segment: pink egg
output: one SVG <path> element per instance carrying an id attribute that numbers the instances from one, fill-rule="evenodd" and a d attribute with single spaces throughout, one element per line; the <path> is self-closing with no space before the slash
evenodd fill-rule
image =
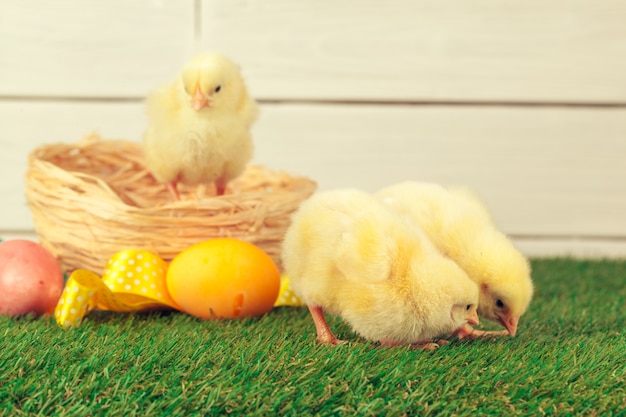
<path id="1" fill-rule="evenodd" d="M 26 240 L 11 240 L 0 243 L 0 315 L 19 315 L 31 313 L 37 315 L 52 314 L 63 290 L 64 285 L 63 276 L 59 263 L 47 250 L 37 243 Z"/>

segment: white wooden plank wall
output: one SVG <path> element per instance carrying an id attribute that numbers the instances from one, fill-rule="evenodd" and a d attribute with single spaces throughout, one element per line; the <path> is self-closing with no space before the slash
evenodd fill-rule
<path id="1" fill-rule="evenodd" d="M 28 151 L 45 142 L 74 142 L 93 130 L 106 137 L 139 140 L 145 125 L 141 99 L 156 86 L 173 78 L 184 60 L 197 50 L 222 50 L 240 63 L 252 92 L 261 103 L 262 115 L 254 129 L 257 162 L 317 179 L 322 189 L 351 186 L 373 191 L 382 186 L 407 179 L 467 184 L 485 199 L 502 229 L 513 236 L 523 251 L 532 256 L 558 255 L 626 257 L 626 1 L 563 0 L 547 2 L 539 0 L 392 0 L 388 1 L 186 0 L 13 1 L 0 1 L 0 190 L 1 196 L 0 237 L 33 236 L 30 214 L 25 204 L 23 179 Z"/>

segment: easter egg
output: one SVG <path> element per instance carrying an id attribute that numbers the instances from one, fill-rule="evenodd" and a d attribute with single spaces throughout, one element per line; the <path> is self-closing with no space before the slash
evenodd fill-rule
<path id="1" fill-rule="evenodd" d="M 218 238 L 199 243 L 184 250 L 172 260 L 167 271 L 166 282 L 170 296 L 185 312 L 203 319 L 252 317 L 261 315 L 271 310 L 278 295 L 280 283 L 279 270 L 271 258 L 263 250 L 248 242 L 230 238 Z"/>
<path id="2" fill-rule="evenodd" d="M 114 254 L 108 261 L 102 276 L 102 281 L 115 295 L 121 301 L 129 305 L 136 306 L 136 309 L 148 309 L 166 305 L 170 307 L 177 308 L 176 304 L 171 298 L 166 287 L 166 277 L 167 263 L 157 255 L 145 250 L 127 249 Z M 108 309 L 105 304 L 109 302 L 100 296 L 97 306 L 102 309 Z"/>
<path id="3" fill-rule="evenodd" d="M 52 254 L 36 242 L 25 240 L 10 240 L 0 243 L 0 302 L 0 314 L 7 315 L 19 315 L 31 313 L 37 315 L 49 314 L 53 312 L 63 290 L 64 284 L 62 271 L 59 264 Z"/>

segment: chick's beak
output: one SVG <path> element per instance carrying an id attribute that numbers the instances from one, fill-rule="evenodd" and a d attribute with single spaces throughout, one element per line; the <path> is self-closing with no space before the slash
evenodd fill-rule
<path id="1" fill-rule="evenodd" d="M 475 311 L 474 309 L 466 318 L 467 323 L 468 323 L 472 325 L 479 325 L 479 320 L 476 309 Z"/>
<path id="2" fill-rule="evenodd" d="M 511 336 L 512 337 L 516 335 L 519 319 L 519 317 L 509 316 L 504 315 L 502 316 L 498 316 L 498 321 L 501 325 L 505 327 Z"/>
<path id="3" fill-rule="evenodd" d="M 209 99 L 201 92 L 200 88 L 197 88 L 192 98 L 192 106 L 194 110 L 198 111 L 210 105 Z"/>

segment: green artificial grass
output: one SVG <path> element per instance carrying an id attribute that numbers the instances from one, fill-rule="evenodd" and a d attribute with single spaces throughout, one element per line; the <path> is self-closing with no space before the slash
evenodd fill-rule
<path id="1" fill-rule="evenodd" d="M 341 320 L 330 319 L 331 328 L 351 343 L 334 348 L 315 344 L 314 326 L 305 308 L 277 308 L 262 318 L 237 321 L 201 321 L 181 313 L 122 314 L 92 312 L 78 329 L 63 330 L 50 318 L 0 318 L 0 415 L 139 416 L 165 415 L 180 416 L 207 415 L 421 415 L 573 415 L 626 416 L 626 261 L 584 261 L 554 259 L 532 261 L 537 292 L 515 338 L 463 341 L 452 339 L 451 343 L 433 352 L 375 346 L 357 338 Z"/>

